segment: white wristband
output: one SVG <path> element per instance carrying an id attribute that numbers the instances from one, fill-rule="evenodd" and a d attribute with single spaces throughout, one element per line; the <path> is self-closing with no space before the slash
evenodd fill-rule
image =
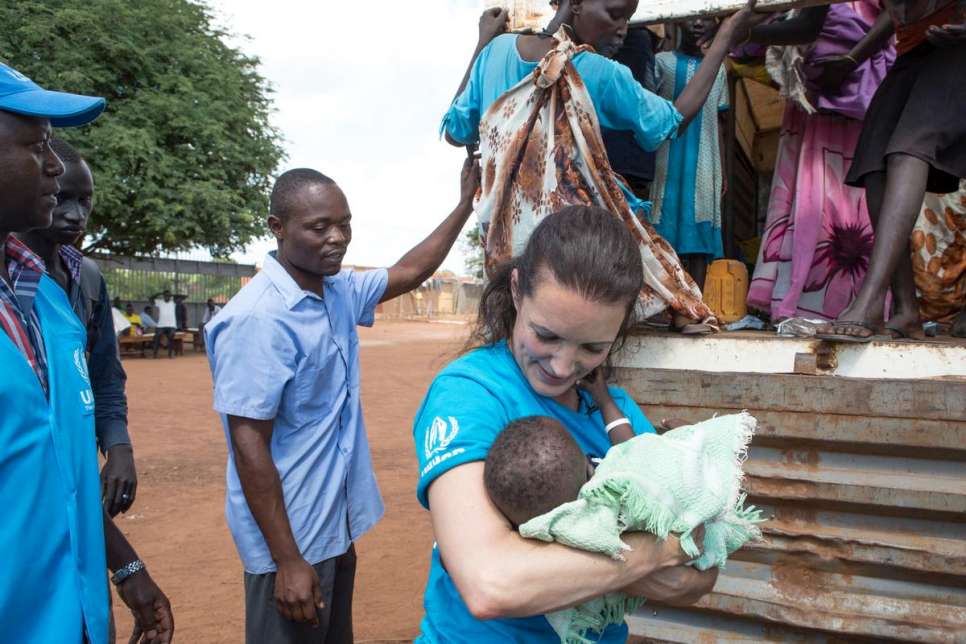
<path id="1" fill-rule="evenodd" d="M 631 424 L 628 418 L 622 417 L 606 425 L 605 431 L 608 435 L 614 429 L 620 426 L 625 424 L 629 425 Z"/>

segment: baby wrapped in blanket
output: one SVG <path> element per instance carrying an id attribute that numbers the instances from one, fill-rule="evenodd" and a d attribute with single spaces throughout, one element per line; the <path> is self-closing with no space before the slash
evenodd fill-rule
<path id="1" fill-rule="evenodd" d="M 756 426 L 755 418 L 744 412 L 678 428 L 661 435 L 644 434 L 612 447 L 593 473 L 584 454 L 564 427 L 550 417 L 529 417 L 512 422 L 499 434 L 487 457 L 484 473 L 485 486 L 493 502 L 524 536 L 623 559 L 622 552 L 629 548 L 619 537 L 624 531 L 645 531 L 663 539 L 671 533 L 679 534 L 682 549 L 695 559 L 690 563 L 701 570 L 724 566 L 727 556 L 750 540 L 760 538 L 760 511 L 744 505 L 745 498 L 740 489 L 743 459 Z M 588 634 L 601 632 L 607 625 L 622 622 L 626 613 L 642 605 L 642 599 L 614 592 L 576 607 L 545 615 L 563 643 L 589 643 Z M 701 524 L 705 525 L 704 550 L 700 552 L 690 533 Z"/>

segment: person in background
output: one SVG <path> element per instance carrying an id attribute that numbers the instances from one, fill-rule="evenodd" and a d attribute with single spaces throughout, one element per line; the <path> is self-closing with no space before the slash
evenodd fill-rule
<path id="1" fill-rule="evenodd" d="M 724 66 L 719 64 L 716 78 L 702 111 L 679 136 L 660 147 L 657 154 L 651 221 L 660 236 L 669 242 L 680 258 L 683 266 L 703 291 L 708 263 L 724 256 L 721 227 L 721 201 L 725 186 L 722 165 L 724 146 L 722 114 L 730 109 L 727 76 Z M 667 100 L 676 100 L 704 63 L 704 54 L 698 43 L 711 37 L 717 28 L 716 19 L 708 17 L 698 17 L 678 24 L 678 45 L 675 51 L 658 53 L 655 61 L 656 93 Z"/>
<path id="2" fill-rule="evenodd" d="M 195 337 L 199 337 L 203 346 L 204 343 L 204 327 L 221 311 L 221 307 L 216 304 L 212 298 L 208 298 L 202 317 L 201 323 L 199 327 L 199 334 Z"/>
<path id="3" fill-rule="evenodd" d="M 351 236 L 351 212 L 344 193 L 333 180 L 310 168 L 290 170 L 277 179 L 270 198 L 269 226 L 279 249 L 266 257 L 262 270 L 205 326 L 206 343 L 214 384 L 214 409 L 221 414 L 228 446 L 226 517 L 245 569 L 246 637 L 248 644 L 352 643 L 352 601 L 356 562 L 354 543 L 382 517 L 383 507 L 374 475 L 363 421 L 360 391 L 358 325 L 372 326 L 377 304 L 415 289 L 435 272 L 451 248 L 472 211 L 472 201 L 479 183 L 479 165 L 469 158 L 463 166 L 459 204 L 435 230 L 390 268 L 359 272 L 341 267 Z"/>
<path id="4" fill-rule="evenodd" d="M 922 337 L 922 331 L 909 242 L 927 191 L 941 195 L 958 191 L 960 179 L 966 178 L 966 4 L 961 0 L 886 0 L 896 36 L 898 57 L 871 102 L 846 181 L 851 186 L 864 187 L 875 234 L 867 275 L 851 304 L 817 335 L 822 339 L 868 343 L 883 326 L 884 301 L 891 285 L 892 315 L 883 330 L 894 338 Z"/>
<path id="5" fill-rule="evenodd" d="M 188 296 L 180 295 L 174 296 L 177 328 L 178 331 L 186 331 L 188 328 L 187 313 L 187 308 L 185 302 Z"/>
<path id="6" fill-rule="evenodd" d="M 94 182 L 90 168 L 74 147 L 62 140 L 56 138 L 51 140 L 51 147 L 61 160 L 65 169 L 59 180 L 59 190 L 50 228 L 32 230 L 19 235 L 20 239 L 43 260 L 48 274 L 67 294 L 72 308 L 87 330 L 87 362 L 95 404 L 95 430 L 100 451 L 106 458 L 101 474 L 104 505 L 111 518 L 130 508 L 136 498 L 137 479 L 132 446 L 127 424 L 126 375 L 121 363 L 106 284 L 96 262 L 84 256 L 72 245 L 84 236 L 94 202 Z"/>
<path id="7" fill-rule="evenodd" d="M 128 302 L 126 306 L 124 316 L 130 326 L 130 330 L 129 335 L 143 335 L 145 332 L 146 326 L 143 320 L 143 316 L 136 313 L 135 308 L 132 302 Z"/>
<path id="8" fill-rule="evenodd" d="M 655 153 L 643 150 L 636 142 L 631 132 L 618 130 L 602 129 L 602 137 L 612 169 L 624 178 L 628 187 L 638 198 L 645 200 L 649 198 L 651 185 L 655 175 Z M 628 68 L 637 82 L 648 91 L 655 91 L 655 53 L 657 36 L 647 28 L 637 27 L 629 29 L 622 45 L 612 59 Z"/>
<path id="9" fill-rule="evenodd" d="M 131 324 L 127 319 L 121 306 L 120 298 L 115 298 L 111 311 L 115 332 L 115 336 L 128 335 L 131 328 Z"/>
<path id="10" fill-rule="evenodd" d="M 175 334 L 178 324 L 176 310 L 176 304 L 169 289 L 165 289 L 162 293 L 156 294 L 148 298 L 154 305 L 158 312 L 157 325 L 155 331 L 153 347 L 153 358 L 158 359 L 161 336 L 165 336 L 167 341 L 168 358 L 174 359 L 174 342 Z"/>
<path id="11" fill-rule="evenodd" d="M 64 166 L 50 146 L 51 127 L 75 127 L 92 121 L 104 110 L 104 99 L 46 91 L 17 71 L 0 63 L 0 365 L 0 409 L 0 506 L 5 511 L 0 527 L 0 550 L 5 554 L 0 571 L 0 632 L 8 642 L 88 642 L 99 644 L 108 641 L 109 598 L 105 568 L 111 568 L 119 595 L 135 616 L 135 629 L 130 640 L 158 644 L 170 643 L 174 627 L 170 604 L 102 505 L 96 450 L 94 399 L 85 357 L 88 336 L 62 288 L 47 274 L 42 260 L 12 234 L 50 227 Z"/>
<path id="12" fill-rule="evenodd" d="M 146 332 L 149 330 L 153 332 L 157 329 L 158 325 L 157 321 L 153 318 L 154 312 L 150 305 L 146 305 L 143 309 L 140 315 L 142 329 Z"/>
<path id="13" fill-rule="evenodd" d="M 204 325 L 211 321 L 211 320 L 217 313 L 221 311 L 221 307 L 216 304 L 212 298 L 209 298 L 206 303 L 206 307 L 202 319 L 202 325 Z"/>
<path id="14" fill-rule="evenodd" d="M 894 50 L 889 40 L 889 17 L 877 0 L 859 0 L 805 8 L 789 19 L 755 27 L 750 34 L 753 42 L 784 47 L 780 64 L 770 59 L 769 66 L 782 82 L 781 92 L 787 99 L 762 242 L 747 299 L 750 307 L 770 313 L 773 323 L 793 317 L 833 319 L 852 301 L 864 277 L 874 238 L 864 193 L 845 184 L 870 101 L 894 61 Z"/>

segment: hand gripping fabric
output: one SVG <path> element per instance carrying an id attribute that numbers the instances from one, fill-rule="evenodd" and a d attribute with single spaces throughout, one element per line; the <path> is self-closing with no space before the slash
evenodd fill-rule
<path id="1" fill-rule="evenodd" d="M 648 532 L 662 539 L 672 533 L 679 534 L 682 550 L 694 559 L 690 564 L 703 571 L 715 566 L 724 567 L 727 556 L 752 539 L 760 539 L 760 511 L 753 506 L 745 507 L 745 495 L 741 493 L 742 465 L 758 422 L 747 412 L 736 415 L 717 417 L 694 425 L 677 428 L 662 435 L 645 434 L 611 448 L 590 481 L 583 486 L 577 500 L 565 504 L 520 526 L 521 536 L 562 544 L 622 560 L 624 551 L 631 548 L 620 539 L 623 532 Z M 565 644 L 585 644 L 588 631 L 601 632 L 607 625 L 621 623 L 626 612 L 639 608 L 644 600 L 615 592 L 573 608 L 546 615 L 548 620 Z M 699 551 L 691 532 L 701 524 L 705 526 L 704 551 Z"/>

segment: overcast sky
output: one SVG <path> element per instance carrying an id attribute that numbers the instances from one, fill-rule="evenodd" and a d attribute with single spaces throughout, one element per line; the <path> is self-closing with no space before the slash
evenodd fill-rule
<path id="1" fill-rule="evenodd" d="M 243 0 L 208 0 L 218 23 L 240 36 L 232 44 L 261 59 L 261 71 L 275 89 L 273 122 L 282 133 L 288 158 L 279 170 L 309 166 L 334 178 L 345 191 L 353 214 L 353 237 L 345 263 L 373 266 L 387 266 L 426 235 L 453 209 L 459 198 L 459 173 L 466 153 L 439 140 L 437 127 L 453 96 L 474 46 L 481 3 L 476 0 L 373 1 Z M 255 242 L 236 260 L 259 264 L 274 241 Z M 458 243 L 443 266 L 462 274 L 463 259 Z"/>

